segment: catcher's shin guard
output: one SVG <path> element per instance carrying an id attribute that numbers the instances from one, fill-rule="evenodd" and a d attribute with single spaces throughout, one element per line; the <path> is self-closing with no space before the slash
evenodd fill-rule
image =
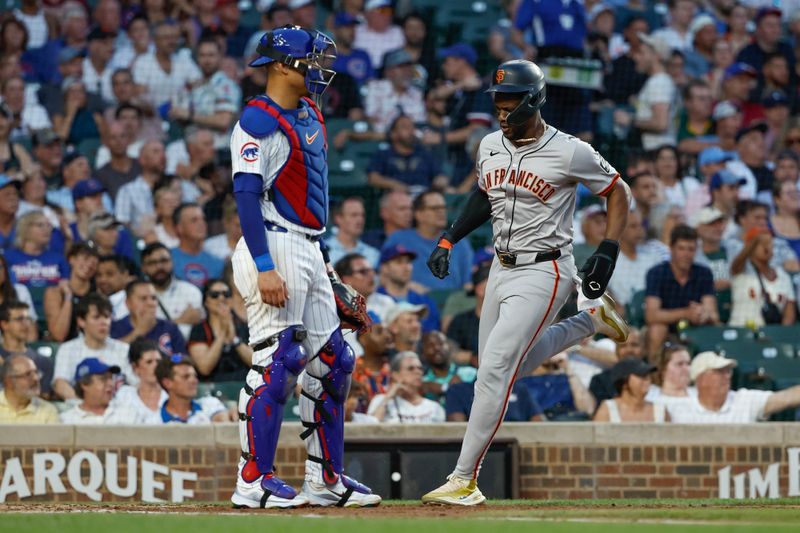
<path id="1" fill-rule="evenodd" d="M 342 336 L 341 330 L 337 328 L 315 358 L 310 361 L 301 380 L 302 388 L 300 403 L 301 421 L 306 430 L 300 435 L 305 441 L 308 454 L 306 466 L 306 479 L 318 483 L 335 484 L 343 470 L 344 408 L 344 403 L 350 388 L 350 382 L 355 363 L 354 353 Z"/>
<path id="2" fill-rule="evenodd" d="M 262 475 L 271 473 L 274 469 L 273 463 L 282 420 L 285 401 L 293 391 L 298 376 L 305 366 L 307 359 L 306 351 L 301 344 L 308 334 L 302 326 L 292 326 L 267 339 L 266 343 L 278 344 L 276 348 L 264 361 L 264 365 L 253 364 L 249 378 L 240 393 L 239 402 L 240 436 L 243 451 L 242 456 L 246 461 L 241 473 L 242 480 L 252 482 Z M 253 386 L 252 373 L 257 373 L 257 385 Z"/>

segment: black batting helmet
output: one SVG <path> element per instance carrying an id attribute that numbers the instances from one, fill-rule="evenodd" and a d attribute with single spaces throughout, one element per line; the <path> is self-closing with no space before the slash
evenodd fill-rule
<path id="1" fill-rule="evenodd" d="M 521 125 L 530 119 L 544 104 L 546 100 L 546 86 L 544 73 L 537 65 L 530 61 L 524 60 L 511 60 L 502 64 L 494 71 L 492 85 L 487 91 L 491 93 L 527 93 L 520 103 L 507 117 L 507 122 L 512 125 Z"/>

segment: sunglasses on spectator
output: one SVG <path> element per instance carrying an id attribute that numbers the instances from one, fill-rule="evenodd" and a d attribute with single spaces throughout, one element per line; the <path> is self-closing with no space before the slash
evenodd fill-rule
<path id="1" fill-rule="evenodd" d="M 794 145 L 796 144 L 800 144 L 800 137 L 796 137 L 798 138 L 788 138 L 785 140 L 785 144 L 788 146 Z"/>
<path id="2" fill-rule="evenodd" d="M 216 299 L 222 297 L 226 298 L 230 298 L 232 296 L 232 292 L 229 290 L 225 290 L 221 291 L 209 291 L 208 293 L 208 297 L 212 299 Z"/>

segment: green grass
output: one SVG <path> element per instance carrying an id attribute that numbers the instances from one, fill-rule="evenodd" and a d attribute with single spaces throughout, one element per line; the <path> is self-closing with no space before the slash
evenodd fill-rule
<path id="1" fill-rule="evenodd" d="M 150 531 L 161 533 L 209 533 L 219 531 L 230 533 L 276 532 L 281 533 L 355 533 L 367 530 L 371 533 L 444 532 L 490 533 L 543 531 L 556 533 L 577 532 L 600 533 L 712 531 L 727 532 L 759 531 L 764 532 L 798 531 L 800 520 L 800 499 L 749 501 L 715 500 L 647 500 L 511 501 L 493 502 L 480 508 L 467 510 L 460 516 L 443 516 L 447 509 L 427 507 L 408 517 L 391 517 L 373 510 L 351 510 L 337 516 L 314 516 L 314 509 L 308 509 L 305 516 L 283 516 L 273 513 L 179 515 L 106 513 L 102 504 L 76 507 L 90 512 L 51 514 L 5 514 L 0 517 L 0 533 L 33 533 L 53 532 L 64 533 L 120 533 Z M 386 502 L 386 508 L 397 507 L 399 512 L 409 512 L 406 508 L 418 502 Z M 169 506 L 172 511 L 180 511 L 180 506 Z M 220 504 L 220 510 L 228 507 Z M 161 506 L 153 506 L 155 512 Z"/>

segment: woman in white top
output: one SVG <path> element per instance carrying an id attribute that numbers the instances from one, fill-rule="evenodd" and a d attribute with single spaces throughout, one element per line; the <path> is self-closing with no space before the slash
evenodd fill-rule
<path id="1" fill-rule="evenodd" d="M 611 376 L 612 382 L 617 392 L 616 398 L 603 401 L 592 419 L 597 422 L 610 422 L 614 423 L 629 422 L 652 422 L 661 423 L 669 421 L 670 417 L 663 405 L 650 403 L 645 398 L 651 385 L 651 376 L 657 368 L 638 358 L 624 358 L 611 369 Z"/>
<path id="2" fill-rule="evenodd" d="M 770 323 L 788 325 L 793 324 L 795 320 L 795 296 L 791 279 L 782 267 L 773 268 L 770 264 L 773 253 L 773 238 L 768 228 L 753 228 L 743 235 L 744 247 L 731 264 L 732 309 L 729 325 L 739 327 L 760 327 L 767 323 L 766 315 Z M 752 268 L 747 268 L 748 262 Z"/>
<path id="3" fill-rule="evenodd" d="M 686 204 L 687 200 L 695 191 L 701 187 L 699 182 L 696 178 L 689 176 L 682 177 L 678 151 L 674 146 L 669 145 L 665 145 L 660 147 L 655 151 L 654 162 L 655 173 L 659 181 L 663 191 L 663 199 L 668 203 L 682 209 Z"/>
<path id="4" fill-rule="evenodd" d="M 112 405 L 122 406 L 135 413 L 136 419 L 143 422 L 156 424 L 160 422 L 160 407 L 167 399 L 167 394 L 160 385 L 155 374 L 155 369 L 162 356 L 157 343 L 149 339 L 139 338 L 131 344 L 129 352 L 129 360 L 132 368 L 139 380 L 138 386 L 124 385 L 117 391 L 112 401 Z"/>
<path id="5" fill-rule="evenodd" d="M 373 416 L 382 422 L 388 422 L 412 424 L 437 423 L 445 422 L 445 411 L 439 403 L 423 397 L 421 393 L 422 387 L 423 367 L 419 357 L 415 352 L 405 351 L 395 355 L 391 362 L 391 383 L 387 393 L 375 395 L 370 403 L 367 414 Z"/>
<path id="6" fill-rule="evenodd" d="M 685 398 L 691 396 L 696 396 L 696 389 L 690 386 L 690 367 L 691 357 L 687 347 L 683 345 L 667 343 L 659 355 L 656 365 L 657 371 L 654 377 L 654 383 L 650 388 L 645 400 L 656 402 L 666 399 L 675 398 Z"/>

